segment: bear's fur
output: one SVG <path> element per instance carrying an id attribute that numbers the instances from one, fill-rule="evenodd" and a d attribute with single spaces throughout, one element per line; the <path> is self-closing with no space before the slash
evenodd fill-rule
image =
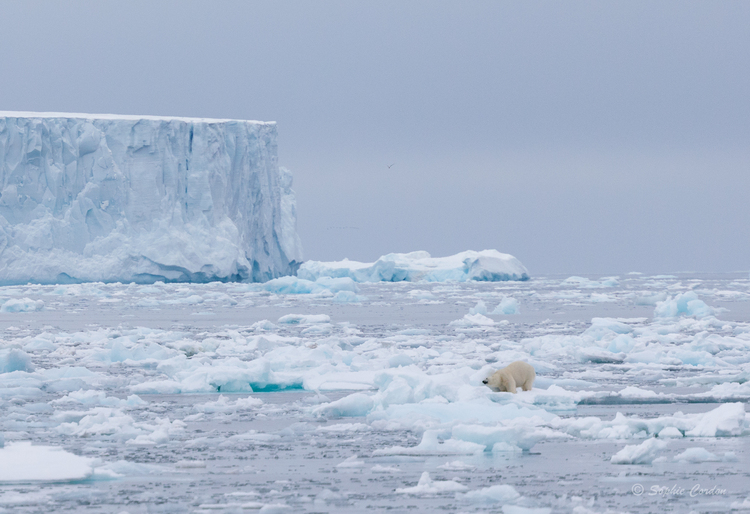
<path id="1" fill-rule="evenodd" d="M 522 361 L 515 361 L 504 368 L 497 371 L 482 382 L 495 390 L 502 392 L 505 391 L 516 394 L 516 388 L 521 386 L 524 391 L 531 390 L 535 377 L 535 371 L 533 367 L 527 363 Z"/>

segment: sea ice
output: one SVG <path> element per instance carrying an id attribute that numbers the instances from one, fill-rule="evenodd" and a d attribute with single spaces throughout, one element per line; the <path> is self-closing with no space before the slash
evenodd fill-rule
<path id="1" fill-rule="evenodd" d="M 699 287 L 689 274 L 681 279 L 626 278 L 605 307 L 584 302 L 592 293 L 544 276 L 527 282 L 428 284 L 357 283 L 349 277 L 315 280 L 289 276 L 262 284 L 109 284 L 27 285 L 0 288 L 0 298 L 44 300 L 45 312 L 3 313 L 0 335 L 0 430 L 8 446 L 27 440 L 99 458 L 88 481 L 46 486 L 44 496 L 23 485 L 4 484 L 0 496 L 0 510 L 75 510 L 84 502 L 96 510 L 119 511 L 136 501 L 209 511 L 254 511 L 283 503 L 286 510 L 359 511 L 369 505 L 403 508 L 405 493 L 425 470 L 431 478 L 408 500 L 417 510 L 430 511 L 439 503 L 451 512 L 492 508 L 506 513 L 634 511 L 638 500 L 629 490 L 635 479 L 648 488 L 665 476 L 708 484 L 717 475 L 731 496 L 691 500 L 648 498 L 649 505 L 682 510 L 728 510 L 733 502 L 741 504 L 748 488 L 742 481 L 750 417 L 744 406 L 750 397 L 750 323 L 734 319 L 745 311 L 733 308 L 731 320 L 685 315 L 653 319 L 633 298 L 661 291 L 673 296 L 693 291 L 706 301 L 741 302 L 744 298 L 725 291 L 748 289 L 750 281 L 707 278 Z M 493 371 L 514 360 L 525 360 L 538 371 L 533 390 L 513 394 L 492 392 L 481 381 Z M 481 300 L 488 313 L 504 297 L 525 304 L 522 318 L 494 320 L 479 312 L 462 317 Z M 632 470 L 612 471 L 617 462 L 659 462 L 658 473 L 632 476 Z M 361 307 L 345 307 L 331 300 L 341 291 L 364 297 Z M 604 480 L 628 492 L 597 499 Z M 524 495 L 507 503 L 501 483 Z M 162 311 L 144 311 L 139 302 L 153 299 Z M 449 481 L 468 488 L 457 493 L 442 487 Z M 192 316 L 210 309 L 213 319 Z M 132 487 L 133 483 L 152 483 L 146 490 Z M 679 450 L 660 450 L 659 441 Z M 562 473 L 577 477 L 573 486 Z"/>
<path id="2" fill-rule="evenodd" d="M 452 480 L 438 481 L 440 480 L 432 480 L 430 477 L 429 472 L 423 472 L 417 485 L 412 487 L 402 488 L 395 489 L 397 493 L 418 495 L 427 494 L 436 494 L 448 492 L 457 492 L 466 490 L 468 487 Z"/>
<path id="3" fill-rule="evenodd" d="M 17 442 L 7 444 L 0 448 L 0 483 L 49 482 L 63 482 L 81 480 L 90 477 L 93 472 L 93 459 L 77 456 L 58 447 L 44 446 L 35 446 L 28 442 Z"/>
<path id="4" fill-rule="evenodd" d="M 28 298 L 16 299 L 11 298 L 4 302 L 0 308 L 0 312 L 5 313 L 41 311 L 44 307 L 44 302 L 41 300 L 32 300 Z"/>
<path id="5" fill-rule="evenodd" d="M 514 298 L 510 297 L 504 297 L 498 305 L 494 309 L 491 314 L 496 315 L 504 315 L 519 314 L 520 312 L 518 300 Z"/>
<path id="6" fill-rule="evenodd" d="M 528 280 L 529 276 L 525 267 L 512 255 L 500 253 L 496 250 L 485 250 L 480 252 L 474 251 L 466 251 L 449 257 L 433 258 L 428 252 L 420 251 L 403 254 L 395 253 L 383 256 L 373 263 L 365 263 L 347 260 L 333 262 L 305 261 L 296 273 L 298 277 L 312 281 L 325 277 L 348 277 L 357 282 L 378 282 L 423 281 L 434 282 L 457 281 L 491 281 Z"/>
<path id="7" fill-rule="evenodd" d="M 693 448 L 689 448 L 680 454 L 675 456 L 674 459 L 676 461 L 694 463 L 717 461 L 722 460 L 718 456 L 710 452 L 704 448 L 697 447 Z"/>
<path id="8" fill-rule="evenodd" d="M 668 443 L 655 438 L 650 438 L 638 445 L 628 445 L 611 457 L 612 464 L 651 464 L 658 456 L 661 451 L 665 449 Z"/>
<path id="9" fill-rule="evenodd" d="M 691 291 L 676 295 L 674 298 L 669 297 L 665 300 L 657 303 L 654 312 L 654 318 L 674 318 L 682 315 L 693 316 L 697 318 L 704 318 L 709 316 L 713 316 L 724 311 L 724 309 L 718 309 L 710 307 L 703 301 L 699 299 L 696 293 Z"/>
<path id="10" fill-rule="evenodd" d="M 100 281 L 113 282 L 196 281 L 248 279 L 262 281 L 294 272 L 301 260 L 301 246 L 295 229 L 296 211 L 291 174 L 277 165 L 276 123 L 230 120 L 50 113 L 0 112 L 0 284 Z"/>
<path id="11" fill-rule="evenodd" d="M 521 495 L 517 492 L 515 488 L 509 485 L 501 484 L 503 485 L 495 485 L 468 492 L 463 495 L 463 498 L 476 502 L 499 503 L 505 503 L 512 502 L 520 498 Z"/>

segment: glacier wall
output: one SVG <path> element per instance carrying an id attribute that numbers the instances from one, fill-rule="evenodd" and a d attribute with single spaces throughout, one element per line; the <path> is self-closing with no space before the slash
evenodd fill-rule
<path id="1" fill-rule="evenodd" d="M 57 283 L 84 281 L 126 282 L 240 280 L 262 281 L 295 272 L 302 259 L 300 242 L 296 232 L 296 208 L 290 172 L 278 166 L 275 122 L 79 114 L 0 112 L 0 284 Z"/>

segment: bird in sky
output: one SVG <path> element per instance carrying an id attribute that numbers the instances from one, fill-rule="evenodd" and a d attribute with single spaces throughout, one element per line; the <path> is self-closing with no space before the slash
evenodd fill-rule
<path id="1" fill-rule="evenodd" d="M 396 164 L 394 163 L 390 165 L 387 165 L 388 169 L 389 169 L 394 165 Z"/>

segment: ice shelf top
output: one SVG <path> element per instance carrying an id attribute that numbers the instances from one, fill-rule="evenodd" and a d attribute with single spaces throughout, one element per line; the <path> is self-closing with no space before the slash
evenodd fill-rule
<path id="1" fill-rule="evenodd" d="M 172 116 L 134 115 L 104 114 L 78 113 L 52 112 L 10 111 L 0 111 L 0 118 L 36 118 L 55 119 L 53 118 L 68 119 L 105 120 L 124 120 L 135 121 L 139 120 L 160 121 L 178 121 L 188 123 L 205 123 L 212 124 L 236 122 L 265 125 L 275 125 L 276 121 L 267 121 L 228 119 L 199 118 Z"/>

